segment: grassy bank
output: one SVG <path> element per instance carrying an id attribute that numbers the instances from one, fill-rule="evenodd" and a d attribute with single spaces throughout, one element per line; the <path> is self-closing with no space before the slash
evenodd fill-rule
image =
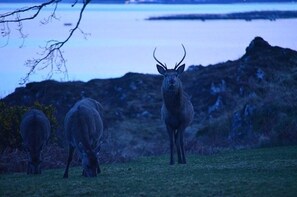
<path id="1" fill-rule="evenodd" d="M 168 165 L 168 156 L 143 158 L 139 160 L 127 163 L 117 164 L 109 164 L 101 166 L 102 172 L 97 178 L 85 178 L 80 176 L 81 172 L 81 168 L 71 168 L 68 180 L 62 179 L 63 169 L 51 170 L 45 170 L 41 176 L 28 176 L 24 173 L 6 174 L 0 176 L 0 196 L 271 196 L 296 196 L 297 192 L 297 146 L 291 147 L 283 147 L 236 151 L 237 152 L 229 152 L 208 156 L 193 155 L 188 157 L 188 164 L 184 165 L 177 165 L 172 166 Z"/>

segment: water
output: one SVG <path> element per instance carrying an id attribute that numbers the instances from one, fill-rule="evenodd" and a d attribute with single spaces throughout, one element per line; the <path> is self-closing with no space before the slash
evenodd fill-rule
<path id="1" fill-rule="evenodd" d="M 65 46 L 63 50 L 67 63 L 69 80 L 78 80 L 87 81 L 94 78 L 102 78 L 119 77 L 128 72 L 135 72 L 156 74 L 155 62 L 152 56 L 153 49 L 157 47 L 156 56 L 170 67 L 180 60 L 183 54 L 181 43 L 185 45 L 187 50 L 186 65 L 200 64 L 205 66 L 229 60 L 234 60 L 240 57 L 245 53 L 245 49 L 255 36 L 261 36 L 271 44 L 289 48 L 297 50 L 297 19 L 287 19 L 272 21 L 260 20 L 248 22 L 240 20 L 220 21 L 148 21 L 143 19 L 153 16 L 193 13 L 223 13 L 260 10 L 297 10 L 297 3 L 265 3 L 261 4 L 191 5 L 109 5 L 93 4 L 89 5 L 84 15 L 81 28 L 84 32 L 91 34 L 85 39 L 81 33 L 77 32 L 74 36 Z M 24 23 L 24 31 L 28 36 L 23 47 L 19 48 L 22 42 L 15 30 L 10 38 L 9 43 L 6 47 L 0 48 L 1 69 L 0 80 L 1 85 L 0 90 L 0 98 L 12 92 L 18 85 L 20 79 L 25 76 L 28 70 L 23 63 L 28 59 L 38 57 L 37 53 L 41 51 L 39 46 L 43 46 L 47 40 L 54 39 L 62 40 L 66 38 L 68 32 L 73 26 L 64 26 L 64 23 L 75 23 L 78 16 L 79 7 L 72 8 L 67 4 L 61 4 L 56 14 L 60 19 L 46 25 L 42 25 L 38 22 L 50 13 L 50 7 L 45 9 L 42 16 L 37 20 Z M 0 13 L 26 6 L 26 4 L 0 4 Z M 38 71 L 32 76 L 31 81 L 38 81 L 46 79 L 47 71 Z M 64 75 L 58 73 L 53 76 L 57 80 L 65 80 Z M 6 42 L 1 38 L 0 45 Z"/>

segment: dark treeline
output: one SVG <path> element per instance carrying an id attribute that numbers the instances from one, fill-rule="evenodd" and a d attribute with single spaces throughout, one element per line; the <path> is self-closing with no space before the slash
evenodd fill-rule
<path id="1" fill-rule="evenodd" d="M 147 19 L 150 20 L 199 20 L 203 21 L 208 20 L 247 20 L 245 21 L 257 20 L 261 19 L 262 20 L 269 20 L 273 21 L 278 19 L 282 19 L 297 18 L 297 11 L 254 11 L 252 12 L 233 13 L 223 14 L 185 14 L 173 15 L 163 16 L 151 17 Z"/>

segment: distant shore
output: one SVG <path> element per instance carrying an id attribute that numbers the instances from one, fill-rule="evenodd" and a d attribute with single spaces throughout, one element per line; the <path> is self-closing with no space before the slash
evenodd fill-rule
<path id="1" fill-rule="evenodd" d="M 146 19 L 149 20 L 199 20 L 203 21 L 210 20 L 244 20 L 248 21 L 255 20 L 268 20 L 273 21 L 279 19 L 290 19 L 297 18 L 297 11 L 253 11 L 249 12 L 228 13 L 224 14 L 181 14 L 162 16 L 150 17 Z"/>

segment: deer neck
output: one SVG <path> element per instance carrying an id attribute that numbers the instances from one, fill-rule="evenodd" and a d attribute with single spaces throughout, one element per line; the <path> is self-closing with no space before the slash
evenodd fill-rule
<path id="1" fill-rule="evenodd" d="M 168 111 L 173 112 L 177 111 L 178 112 L 183 105 L 183 89 L 181 87 L 174 91 L 162 90 L 163 94 L 164 105 L 165 105 Z"/>

